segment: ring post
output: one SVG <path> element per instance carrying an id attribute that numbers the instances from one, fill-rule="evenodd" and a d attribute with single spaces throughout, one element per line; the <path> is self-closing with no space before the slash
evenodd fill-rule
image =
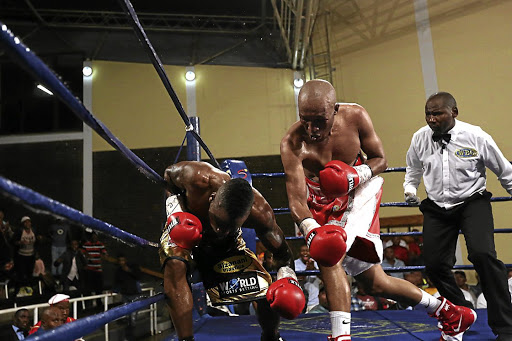
<path id="1" fill-rule="evenodd" d="M 187 160 L 192 161 L 201 161 L 201 148 L 199 143 L 197 139 L 191 134 L 187 130 Z M 195 116 L 189 117 L 190 123 L 193 128 L 193 130 L 200 134 L 200 124 L 199 117 Z"/>

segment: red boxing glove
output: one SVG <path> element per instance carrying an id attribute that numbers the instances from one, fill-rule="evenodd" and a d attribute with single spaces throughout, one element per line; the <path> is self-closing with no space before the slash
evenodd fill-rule
<path id="1" fill-rule="evenodd" d="M 306 242 L 310 252 L 310 256 L 319 264 L 328 267 L 335 266 L 346 253 L 347 244 L 346 246 L 347 235 L 345 231 L 342 227 L 334 225 L 327 225 L 321 226 L 312 218 L 306 218 L 301 223 L 301 229 L 306 236 Z"/>
<path id="2" fill-rule="evenodd" d="M 346 195 L 360 184 L 365 182 L 373 176 L 371 168 L 365 164 L 353 167 L 350 166 L 339 160 L 332 160 L 326 164 L 324 169 L 319 173 L 320 187 L 323 193 L 330 198 L 337 198 Z"/>
<path id="3" fill-rule="evenodd" d="M 195 216 L 187 212 L 175 212 L 168 217 L 166 225 L 166 228 L 169 232 L 170 239 L 177 245 L 182 248 L 190 250 L 194 247 L 198 245 L 202 237 L 202 225 L 199 219 Z"/>
<path id="4" fill-rule="evenodd" d="M 291 268 L 285 267 L 285 276 L 291 276 L 289 277 L 279 278 L 283 268 L 280 269 L 277 276 L 279 279 L 275 282 L 271 284 L 266 293 L 266 297 L 272 309 L 278 312 L 283 317 L 287 319 L 295 319 L 303 310 L 306 302 L 304 294 L 296 278 L 295 274 Z M 293 275 L 288 275 L 290 271 Z"/>

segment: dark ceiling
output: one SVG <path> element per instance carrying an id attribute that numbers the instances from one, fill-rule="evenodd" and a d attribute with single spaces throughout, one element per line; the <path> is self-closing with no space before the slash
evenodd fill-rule
<path id="1" fill-rule="evenodd" d="M 208 1 L 191 0 L 181 1 L 153 1 L 131 0 L 139 19 L 162 62 L 171 65 L 196 65 L 201 64 L 287 68 L 291 67 L 278 27 L 274 21 L 271 0 L 230 0 Z M 46 63 L 64 82 L 75 96 L 82 98 L 82 66 L 85 59 L 149 63 L 150 59 L 134 33 L 130 17 L 124 11 L 119 0 L 66 1 L 58 0 L 0 0 L 0 23 L 6 26 L 28 47 Z M 0 135 L 73 131 L 82 131 L 82 122 L 55 96 L 50 96 L 37 89 L 38 81 L 10 58 L 0 40 Z"/>
<path id="2" fill-rule="evenodd" d="M 206 64 L 273 67 L 286 68 L 290 66 L 273 17 L 271 0 L 231 0 L 209 1 L 192 0 L 180 1 L 151 1 L 133 0 L 132 4 L 150 40 L 163 63 L 174 65 L 189 65 Z M 0 0 L 0 20 L 39 56 L 77 55 L 84 59 L 92 59 L 134 62 L 148 62 L 150 61 L 132 29 L 131 20 L 123 10 L 119 1 L 109 0 L 75 1 Z"/>

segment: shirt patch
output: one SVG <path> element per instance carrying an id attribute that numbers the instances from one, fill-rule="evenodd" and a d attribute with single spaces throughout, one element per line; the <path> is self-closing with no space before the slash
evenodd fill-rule
<path id="1" fill-rule="evenodd" d="M 460 148 L 462 149 L 458 149 L 455 151 L 455 155 L 460 158 L 469 158 L 476 157 L 478 156 L 478 152 L 475 149 L 471 148 Z"/>

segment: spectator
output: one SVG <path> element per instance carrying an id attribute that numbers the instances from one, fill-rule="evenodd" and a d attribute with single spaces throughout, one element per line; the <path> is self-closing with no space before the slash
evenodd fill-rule
<path id="1" fill-rule="evenodd" d="M 478 297 L 477 299 L 476 308 L 479 309 L 486 309 L 487 307 L 487 302 L 482 292 Z M 511 296 L 512 298 L 512 277 L 509 277 L 508 280 L 508 288 Z M 509 269 L 509 274 L 511 273 Z"/>
<path id="2" fill-rule="evenodd" d="M 351 311 L 360 311 L 365 310 L 364 304 L 362 300 L 357 297 L 357 292 L 351 295 Z"/>
<path id="3" fill-rule="evenodd" d="M 7 241 L 9 241 L 12 237 L 14 233 L 8 221 L 5 220 L 5 214 L 3 210 L 0 210 L 0 230 L 4 235 Z"/>
<path id="4" fill-rule="evenodd" d="M 62 312 L 58 307 L 54 306 L 50 306 L 43 311 L 40 323 L 40 327 L 34 332 L 29 335 L 34 336 L 39 336 L 44 334 L 50 330 L 58 327 L 65 323 L 65 319 L 63 316 Z"/>
<path id="5" fill-rule="evenodd" d="M 392 246 L 388 246 L 390 247 L 385 248 L 383 253 L 384 257 L 383 261 L 382 262 L 382 266 L 383 268 L 388 267 L 401 267 L 405 266 L 405 263 L 401 260 L 396 258 L 394 250 Z M 404 279 L 404 275 L 403 272 L 385 272 L 389 275 L 398 278 Z"/>
<path id="6" fill-rule="evenodd" d="M 13 243 L 17 249 L 15 253 L 14 264 L 16 275 L 16 292 L 17 294 L 21 286 L 30 286 L 35 262 L 35 254 L 37 243 L 41 238 L 41 236 L 36 234 L 32 226 L 31 217 L 25 216 L 21 218 L 21 223 L 24 227 L 16 231 L 13 236 Z"/>
<path id="7" fill-rule="evenodd" d="M 271 251 L 267 250 L 264 253 L 263 260 L 263 264 L 262 264 L 265 269 L 266 270 L 270 272 L 275 271 L 277 270 L 274 261 L 273 254 Z"/>
<path id="8" fill-rule="evenodd" d="M 474 297 L 478 298 L 482 291 L 479 274 L 475 272 L 475 277 L 477 281 L 477 284 L 475 285 L 468 285 L 470 291 Z"/>
<path id="9" fill-rule="evenodd" d="M 102 257 L 107 255 L 107 253 L 104 244 L 98 240 L 98 236 L 96 232 L 92 232 L 89 236 L 89 240 L 83 244 L 83 248 L 87 262 L 85 269 L 86 292 L 89 294 L 101 294 L 103 290 L 103 280 Z M 93 303 L 100 305 L 102 300 L 98 299 Z"/>
<path id="10" fill-rule="evenodd" d="M 395 255 L 396 258 L 401 260 L 405 263 L 409 263 L 409 251 L 407 248 L 407 244 L 404 239 L 398 236 L 394 236 L 392 239 L 392 247 L 394 251 Z"/>
<path id="11" fill-rule="evenodd" d="M 59 266 L 55 266 L 55 262 L 65 251 L 66 253 L 67 246 L 71 240 L 70 227 L 68 223 L 66 223 L 64 219 L 58 218 L 55 222 L 50 225 L 49 229 L 51 244 L 52 266 L 52 275 L 57 278 L 61 276 L 62 268 Z"/>
<path id="12" fill-rule="evenodd" d="M 29 324 L 29 320 L 30 318 L 28 309 L 18 309 L 13 316 L 13 322 L 7 332 L 3 335 L 2 340 L 7 341 L 13 341 L 24 340 L 28 336 Z"/>
<path id="13" fill-rule="evenodd" d="M 430 294 L 435 297 L 439 297 L 440 295 L 437 289 L 430 279 L 429 279 L 427 275 L 425 275 L 425 280 L 427 284 L 427 286 L 424 290 Z"/>
<path id="14" fill-rule="evenodd" d="M 84 255 L 79 249 L 79 244 L 77 240 L 73 240 L 69 248 L 55 261 L 55 265 L 63 264 L 62 272 L 61 277 L 61 281 L 63 284 L 63 291 L 67 293 L 69 290 L 70 286 L 75 286 L 78 290 L 82 290 L 82 284 L 84 280 L 84 269 L 86 265 L 86 260 Z"/>
<path id="15" fill-rule="evenodd" d="M 408 281 L 418 287 L 424 290 L 428 288 L 428 284 L 426 280 L 425 280 L 421 271 L 410 271 L 412 272 L 408 272 L 404 273 L 404 279 Z"/>
<path id="16" fill-rule="evenodd" d="M 69 316 L 69 304 L 70 306 L 69 300 L 70 296 L 62 294 L 56 294 L 49 299 L 48 303 L 50 307 L 54 307 L 58 309 L 61 313 L 64 323 L 69 323 L 77 320 Z M 29 335 L 35 334 L 40 327 L 43 321 L 40 321 L 34 325 L 29 331 Z"/>
<path id="17" fill-rule="evenodd" d="M 36 252 L 35 255 L 35 262 L 33 271 L 32 276 L 36 278 L 42 278 L 46 272 L 45 265 L 38 252 Z"/>
<path id="18" fill-rule="evenodd" d="M 407 243 L 408 255 L 408 261 L 407 265 L 421 265 L 423 264 L 422 253 L 421 247 L 422 247 L 420 236 L 404 236 L 403 238 L 406 242 Z M 420 232 L 416 229 L 414 229 L 410 232 Z"/>
<path id="19" fill-rule="evenodd" d="M 325 290 L 325 287 L 322 285 L 320 285 L 318 296 L 319 304 L 315 306 L 307 312 L 310 313 L 327 313 L 330 311 L 329 308 L 329 304 Z"/>
<path id="20" fill-rule="evenodd" d="M 10 281 L 14 279 L 14 264 L 12 256 L 12 250 L 10 242 L 11 238 L 7 229 L 8 223 L 7 224 L 1 220 L 3 216 L 3 211 L 0 211 L 0 282 Z M 0 296 L 6 295 L 3 292 L 3 286 L 0 290 Z"/>
<path id="21" fill-rule="evenodd" d="M 307 297 L 306 312 L 307 312 L 314 307 L 319 304 L 318 293 L 319 295 L 319 287 L 321 280 L 316 276 L 298 276 L 299 282 L 304 289 L 305 293 L 307 292 Z M 294 261 L 295 271 L 314 270 L 318 270 L 318 266 L 315 261 L 310 256 L 309 250 L 306 244 L 303 244 L 300 249 L 300 253 L 299 257 Z"/>
<path id="22" fill-rule="evenodd" d="M 364 287 L 362 283 L 356 281 L 357 288 L 357 292 L 356 297 L 362 301 L 363 305 L 363 310 L 382 310 L 389 309 L 389 307 L 396 303 L 386 299 L 375 296 L 369 295 L 365 292 Z"/>
<path id="23" fill-rule="evenodd" d="M 141 292 L 140 283 L 141 274 L 139 266 L 135 264 L 128 264 L 126 258 L 123 254 L 118 257 L 119 266 L 116 271 L 115 276 L 115 288 L 122 296 L 123 302 L 126 303 L 131 302 L 140 296 Z M 134 312 L 127 316 L 128 320 L 128 327 L 126 330 L 126 336 L 127 340 L 135 340 L 135 327 L 137 312 Z"/>
<path id="24" fill-rule="evenodd" d="M 466 275 L 464 271 L 455 271 L 454 273 L 455 281 L 460 290 L 463 292 L 464 296 L 465 299 L 473 304 L 473 306 L 477 306 L 476 305 L 477 298 L 470 291 L 470 289 L 466 282 L 467 282 L 467 280 Z"/>

